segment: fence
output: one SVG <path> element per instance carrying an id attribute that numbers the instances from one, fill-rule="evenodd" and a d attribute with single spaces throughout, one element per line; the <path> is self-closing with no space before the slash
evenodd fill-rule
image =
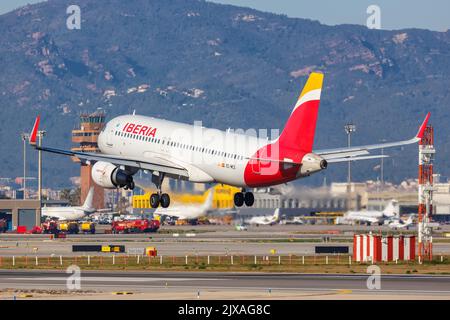
<path id="1" fill-rule="evenodd" d="M 101 268 L 104 267 L 130 267 L 161 266 L 165 267 L 188 266 L 263 266 L 290 265 L 294 266 L 311 265 L 354 265 L 365 264 L 364 262 L 354 262 L 351 255 L 315 255 L 311 256 L 289 255 L 234 255 L 222 256 L 218 255 L 202 256 L 195 255 L 187 256 L 156 256 L 156 257 L 136 255 L 109 255 L 100 255 L 93 256 L 89 255 L 77 256 L 26 256 L 0 257 L 0 268 L 20 268 L 59 267 L 64 268 L 73 264 L 83 267 Z M 435 263 L 450 263 L 450 256 L 436 256 Z M 379 264 L 393 264 L 401 262 L 383 262 Z M 405 262 L 400 263 L 409 264 L 413 264 L 415 261 Z"/>

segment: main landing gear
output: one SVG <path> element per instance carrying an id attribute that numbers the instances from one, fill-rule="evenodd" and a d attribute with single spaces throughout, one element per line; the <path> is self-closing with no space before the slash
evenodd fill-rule
<path id="1" fill-rule="evenodd" d="M 245 205 L 249 207 L 253 206 L 254 202 L 254 196 L 252 192 L 246 192 L 244 188 L 242 191 L 243 192 L 237 192 L 234 196 L 234 202 L 236 207 L 241 207 L 245 202 Z"/>
<path id="2" fill-rule="evenodd" d="M 150 204 L 152 208 L 156 208 L 160 205 L 162 206 L 161 207 L 165 208 L 169 207 L 170 203 L 170 198 L 168 194 L 164 193 L 162 193 L 161 188 L 162 183 L 164 179 L 164 173 L 158 173 L 158 175 L 153 174 L 152 177 L 152 182 L 156 185 L 157 189 L 157 193 L 152 194 L 150 197 Z"/>

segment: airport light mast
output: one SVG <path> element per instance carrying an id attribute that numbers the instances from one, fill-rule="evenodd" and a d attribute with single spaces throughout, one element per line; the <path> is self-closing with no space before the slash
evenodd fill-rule
<path id="1" fill-rule="evenodd" d="M 23 142 L 23 183 L 22 181 L 23 189 L 23 199 L 26 199 L 26 157 L 26 147 L 28 142 L 29 136 L 30 135 L 26 133 L 22 133 L 21 136 L 21 138 Z"/>
<path id="2" fill-rule="evenodd" d="M 380 169 L 380 180 L 381 186 L 383 189 L 384 185 L 384 157 L 383 157 L 379 160 L 381 160 Z M 380 143 L 385 143 L 388 141 L 385 139 L 381 139 Z M 384 148 L 381 148 L 381 155 L 384 156 Z"/>
<path id="3" fill-rule="evenodd" d="M 419 144 L 419 175 L 418 198 L 419 207 L 418 208 L 418 252 L 419 262 L 422 263 L 425 259 L 432 260 L 432 229 L 430 225 L 433 209 L 433 163 L 435 152 L 434 145 L 434 134 L 433 127 L 427 126 L 424 132 L 424 134 Z"/>
<path id="4" fill-rule="evenodd" d="M 42 152 L 40 149 L 38 152 L 38 200 L 41 201 L 42 199 Z M 37 132 L 38 140 L 38 146 L 41 147 L 42 145 L 42 140 L 46 133 L 46 131 L 39 131 Z"/>
<path id="5" fill-rule="evenodd" d="M 348 161 L 348 168 L 347 185 L 348 205 L 347 204 L 348 209 L 350 209 L 351 195 L 351 161 Z M 351 134 L 355 132 L 356 132 L 356 127 L 353 123 L 349 123 L 344 126 L 344 127 L 347 137 L 348 146 L 350 149 L 351 143 Z"/>

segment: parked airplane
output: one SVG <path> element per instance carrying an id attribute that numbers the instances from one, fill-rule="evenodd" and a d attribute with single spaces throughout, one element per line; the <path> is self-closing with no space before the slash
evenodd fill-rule
<path id="1" fill-rule="evenodd" d="M 394 219 L 388 223 L 389 228 L 396 229 L 401 229 L 406 228 L 406 229 L 413 224 L 413 217 L 411 216 L 410 215 L 406 221 L 402 221 L 401 219 Z"/>
<path id="2" fill-rule="evenodd" d="M 279 214 L 280 210 L 281 209 L 277 208 L 272 216 L 259 216 L 253 217 L 245 221 L 247 224 L 258 225 L 271 225 L 275 224 L 279 222 Z"/>
<path id="3" fill-rule="evenodd" d="M 85 200 L 84 204 L 81 206 L 52 207 L 43 206 L 41 212 L 42 212 L 42 216 L 50 218 L 56 218 L 59 220 L 78 220 L 82 219 L 86 216 L 95 212 L 97 210 L 93 206 L 94 189 L 95 188 L 91 187 Z"/>
<path id="4" fill-rule="evenodd" d="M 429 118 L 428 114 L 415 137 L 408 140 L 388 143 L 312 151 L 324 74 L 311 73 L 280 136 L 273 140 L 235 133 L 230 130 L 222 131 L 138 115 L 125 115 L 117 117 L 108 122 L 99 135 L 98 140 L 99 153 L 89 153 L 58 149 L 35 145 L 41 116 L 37 117 L 30 135 L 30 144 L 39 150 L 80 158 L 80 162 L 93 164 L 92 178 L 101 187 L 113 189 L 118 187 L 132 189 L 136 186 L 132 177 L 140 170 L 146 170 L 152 174 L 152 182 L 157 186 L 157 192 L 151 195 L 150 204 L 154 209 L 160 205 L 165 208 L 170 205 L 170 196 L 161 190 L 163 179 L 167 177 L 201 183 L 222 183 L 242 188 L 242 192 L 237 192 L 234 196 L 235 206 L 240 207 L 244 204 L 252 207 L 255 196 L 245 188 L 266 187 L 284 183 L 309 176 L 325 169 L 329 163 L 334 163 L 387 157 L 383 155 L 369 155 L 371 150 L 411 144 L 420 141 Z"/>
<path id="5" fill-rule="evenodd" d="M 199 205 L 200 204 L 179 204 L 173 205 L 168 208 L 159 207 L 155 210 L 154 215 L 173 217 L 184 220 L 196 219 L 206 215 L 208 210 L 212 210 L 213 204 L 214 188 L 210 188 L 208 195 L 204 203 Z"/>
<path id="6" fill-rule="evenodd" d="M 301 225 L 305 224 L 305 222 L 302 217 L 296 216 L 290 219 L 286 219 L 282 222 L 285 224 L 288 224 Z"/>
<path id="7" fill-rule="evenodd" d="M 377 211 L 373 210 L 367 211 L 349 211 L 345 213 L 343 217 L 338 217 L 336 220 L 336 224 L 353 224 L 357 223 L 378 224 L 382 224 L 386 220 L 391 220 L 399 217 L 399 213 L 398 202 L 395 200 L 391 200 L 387 205 L 383 211 Z"/>

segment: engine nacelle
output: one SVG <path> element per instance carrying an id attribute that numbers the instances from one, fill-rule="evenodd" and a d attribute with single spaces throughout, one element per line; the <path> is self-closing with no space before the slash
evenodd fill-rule
<path id="1" fill-rule="evenodd" d="M 108 162 L 99 161 L 95 163 L 92 169 L 91 174 L 92 178 L 96 184 L 104 188 L 110 189 L 114 189 L 118 187 L 123 187 L 130 186 L 133 181 L 132 174 L 120 169 L 120 168 L 113 164 Z"/>
<path id="2" fill-rule="evenodd" d="M 308 176 L 313 173 L 320 171 L 327 168 L 327 161 L 318 155 L 313 153 L 307 153 L 303 158 L 301 167 L 298 173 L 298 176 Z"/>

